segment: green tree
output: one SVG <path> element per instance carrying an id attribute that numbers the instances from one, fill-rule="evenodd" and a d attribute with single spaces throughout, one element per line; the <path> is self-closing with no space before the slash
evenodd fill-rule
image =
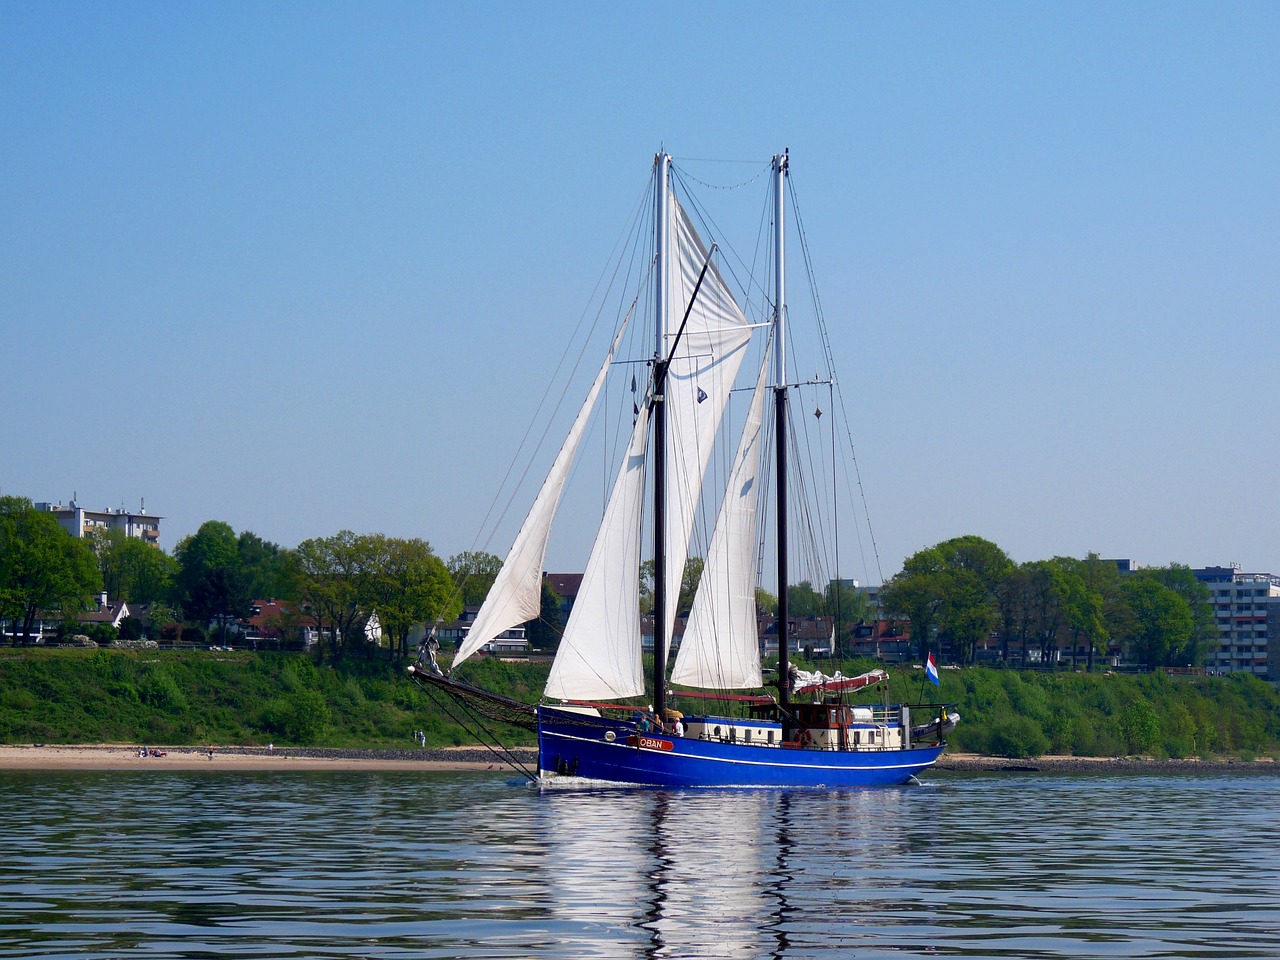
<path id="1" fill-rule="evenodd" d="M 172 595 L 179 568 L 178 561 L 158 547 L 115 530 L 107 531 L 95 531 L 94 547 L 105 590 L 110 598 L 134 604 L 148 604 L 169 599 Z"/>
<path id="2" fill-rule="evenodd" d="M 0 496 L 0 620 L 9 620 L 12 625 L 13 644 L 30 642 L 32 627 L 39 612 L 72 613 L 85 608 L 91 596 L 101 590 L 101 579 L 92 550 L 85 541 L 68 535 L 51 514 L 36 510 L 29 499 L 20 497 Z"/>
<path id="3" fill-rule="evenodd" d="M 905 617 L 911 621 L 911 628 L 922 658 L 928 654 L 931 633 L 936 628 L 940 638 L 951 641 L 957 659 L 967 662 L 972 659 L 977 643 L 992 632 L 1000 621 L 999 589 L 1015 565 L 997 545 L 974 535 L 967 535 L 940 543 L 907 559 L 903 571 L 889 581 L 881 592 L 881 604 L 890 615 Z"/>
<path id="4" fill-rule="evenodd" d="M 826 602 L 824 596 L 815 589 L 811 581 L 803 580 L 788 587 L 787 596 L 789 617 L 807 617 L 824 615 L 826 611 Z"/>
<path id="5" fill-rule="evenodd" d="M 1094 651 L 1106 654 L 1111 641 L 1127 636 L 1134 630 L 1134 616 L 1128 601 L 1123 579 L 1115 563 L 1102 559 L 1095 553 L 1088 553 L 1083 564 L 1082 573 L 1087 588 L 1099 598 L 1103 623 L 1103 635 L 1094 638 L 1094 643 L 1089 650 L 1090 657 L 1087 668 L 1092 671 Z"/>
<path id="6" fill-rule="evenodd" d="M 1110 639 L 1106 618 L 1106 596 L 1096 585 L 1095 564 L 1109 566 L 1113 576 L 1118 578 L 1118 572 L 1113 564 L 1107 565 L 1092 553 L 1084 560 L 1056 556 L 1052 562 L 1061 568 L 1067 577 L 1067 591 L 1063 601 L 1066 615 L 1066 626 L 1071 638 L 1072 668 L 1076 666 L 1077 651 L 1082 642 L 1087 646 L 1090 669 L 1095 652 L 1106 652 Z"/>
<path id="7" fill-rule="evenodd" d="M 687 557 L 683 571 L 679 596 L 676 599 L 676 612 L 686 612 L 690 609 L 701 578 L 704 566 L 703 558 L 695 556 Z M 640 612 L 647 614 L 653 612 L 654 600 L 654 573 L 655 567 L 653 559 L 642 561 L 640 568 Z"/>
<path id="8" fill-rule="evenodd" d="M 1194 618 L 1188 603 L 1180 594 L 1149 577 L 1136 577 L 1125 583 L 1125 594 L 1134 617 L 1134 625 L 1129 638 L 1132 655 L 1150 669 L 1170 664 L 1177 655 L 1185 651 L 1191 639 L 1194 627 Z"/>
<path id="9" fill-rule="evenodd" d="M 240 565 L 237 538 L 230 525 L 220 521 L 205 521 L 195 534 L 180 541 L 175 550 L 179 567 L 177 579 L 178 590 L 186 620 L 201 624 L 216 623 L 225 642 L 228 628 L 237 620 L 248 616 L 251 601 L 246 580 Z"/>
<path id="10" fill-rule="evenodd" d="M 777 616 L 778 599 L 774 594 L 770 593 L 762 588 L 757 587 L 755 591 L 756 607 L 758 614 L 766 616 Z"/>
<path id="11" fill-rule="evenodd" d="M 498 575 L 503 564 L 502 558 L 483 551 L 465 551 L 451 557 L 448 562 L 448 570 L 460 595 L 462 606 L 478 606 L 482 604 Z"/>
<path id="12" fill-rule="evenodd" d="M 413 627 L 419 623 L 454 620 L 463 609 L 453 579 L 444 563 L 424 540 L 387 538 L 378 536 L 372 542 L 381 554 L 371 560 L 380 568 L 373 583 L 374 595 L 369 601 L 377 610 L 393 658 L 404 659 L 408 657 L 408 636 Z"/>
<path id="13" fill-rule="evenodd" d="M 541 584 L 540 613 L 538 619 L 527 624 L 526 636 L 532 647 L 545 651 L 556 650 L 565 626 L 561 620 L 561 609 L 562 599 L 544 578 Z"/>
<path id="14" fill-rule="evenodd" d="M 1188 566 L 1171 563 L 1168 567 L 1145 568 L 1137 572 L 1138 577 L 1152 579 L 1181 596 L 1187 604 L 1192 616 L 1192 627 L 1190 635 L 1183 646 L 1169 651 L 1169 664 L 1193 666 L 1202 664 L 1209 645 L 1219 636 L 1214 620 L 1211 597 L 1208 587 L 1196 578 Z"/>
<path id="15" fill-rule="evenodd" d="M 381 560 L 386 556 L 385 538 L 380 535 L 357 535 L 347 529 L 330 537 L 309 539 L 300 544 L 295 551 L 300 575 L 299 587 L 302 600 L 309 605 L 309 612 L 316 618 L 322 637 L 328 636 L 331 657 L 338 659 L 355 644 L 364 642 L 364 629 L 379 600 L 379 579 L 382 575 Z"/>
<path id="16" fill-rule="evenodd" d="M 1148 753 L 1158 742 L 1160 735 L 1160 718 L 1153 706 L 1147 700 L 1139 700 L 1129 704 L 1122 712 L 1120 718 L 1120 724 L 1130 754 Z"/>
<path id="17" fill-rule="evenodd" d="M 854 627 L 859 623 L 864 621 L 871 615 L 870 604 L 866 595 L 851 584 L 843 584 L 834 580 L 829 583 L 824 595 L 824 612 L 832 618 L 836 637 L 840 644 L 847 643 L 852 637 Z"/>
<path id="18" fill-rule="evenodd" d="M 238 564 L 246 582 L 246 591 L 251 599 L 275 599 L 294 600 L 298 599 L 297 569 L 290 551 L 281 548 L 278 544 L 265 540 L 251 531 L 242 531 L 237 538 L 236 545 Z"/>

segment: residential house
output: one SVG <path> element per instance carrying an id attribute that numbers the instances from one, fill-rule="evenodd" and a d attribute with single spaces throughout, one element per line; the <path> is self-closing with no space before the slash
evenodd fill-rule
<path id="1" fill-rule="evenodd" d="M 238 643 L 250 646 L 254 649 L 280 648 L 309 650 L 323 639 L 330 639 L 333 635 L 333 627 L 320 628 L 319 623 L 306 604 L 272 598 L 254 600 L 250 606 L 250 616 L 238 622 L 236 629 Z"/>

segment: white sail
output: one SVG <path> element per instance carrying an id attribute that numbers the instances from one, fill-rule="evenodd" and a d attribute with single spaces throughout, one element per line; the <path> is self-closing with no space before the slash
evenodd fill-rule
<path id="1" fill-rule="evenodd" d="M 654 642 L 667 643 L 672 633 L 685 561 L 702 484 L 721 419 L 753 329 L 714 264 L 710 264 L 671 361 L 664 390 L 666 413 L 668 456 L 666 520 L 666 621 Z M 677 334 L 708 253 L 682 206 L 672 198 L 673 220 L 671 287 L 669 298 L 672 308 L 669 342 Z"/>
<path id="2" fill-rule="evenodd" d="M 645 403 L 639 412 L 624 461 L 617 477 L 545 689 L 546 697 L 561 699 L 619 699 L 644 694 L 639 611 L 639 577 L 641 523 L 650 404 Z"/>
<path id="3" fill-rule="evenodd" d="M 758 577 L 757 528 L 758 483 L 768 356 L 760 370 L 707 556 L 702 576 L 672 674 L 671 682 L 699 688 L 720 690 L 758 687 L 763 684 L 757 633 L 755 591 Z"/>
<path id="4" fill-rule="evenodd" d="M 544 562 L 553 521 L 581 440 L 630 316 L 621 325 L 608 354 L 502 566 L 453 662 L 454 668 L 484 645 L 518 624 L 537 618 L 541 611 L 541 587 Z"/>

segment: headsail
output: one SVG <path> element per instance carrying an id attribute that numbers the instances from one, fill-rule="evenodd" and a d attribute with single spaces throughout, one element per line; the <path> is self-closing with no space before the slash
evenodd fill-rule
<path id="1" fill-rule="evenodd" d="M 628 450 L 615 483 L 545 689 L 546 696 L 561 699 L 619 699 L 644 694 L 639 613 L 639 578 L 641 519 L 649 422 L 649 404 L 641 406 L 630 440 Z"/>
<path id="2" fill-rule="evenodd" d="M 761 456 L 762 423 L 769 357 L 765 358 L 757 380 L 696 595 L 671 678 L 672 682 L 700 688 L 722 690 L 759 687 L 763 682 L 757 632 L 755 590 L 758 576 L 757 529 L 758 476 Z"/>
<path id="3" fill-rule="evenodd" d="M 718 428 L 753 329 L 712 262 L 699 291 L 668 369 L 665 388 L 668 446 L 668 466 L 666 518 L 666 596 L 673 599 L 667 605 L 665 622 L 654 641 L 665 643 L 671 635 L 676 613 L 676 603 L 701 488 Z M 707 250 L 685 211 L 673 197 L 672 265 L 670 299 L 677 324 L 687 308 L 701 272 L 708 259 Z"/>
<path id="4" fill-rule="evenodd" d="M 454 668 L 484 645 L 514 626 L 536 618 L 540 615 L 541 589 L 544 562 L 553 521 L 579 445 L 584 435 L 594 406 L 630 317 L 629 313 L 621 325 L 607 356 L 502 566 L 453 662 Z"/>

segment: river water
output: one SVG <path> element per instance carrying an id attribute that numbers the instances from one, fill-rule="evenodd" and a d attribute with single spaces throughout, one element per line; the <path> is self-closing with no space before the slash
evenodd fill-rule
<path id="1" fill-rule="evenodd" d="M 0 772 L 0 958 L 297 958 L 858 957 L 1280 957 L 1280 777 L 1272 775 L 931 774 L 922 785 L 891 789 L 828 791 L 535 790 L 495 773 L 25 772 Z"/>

